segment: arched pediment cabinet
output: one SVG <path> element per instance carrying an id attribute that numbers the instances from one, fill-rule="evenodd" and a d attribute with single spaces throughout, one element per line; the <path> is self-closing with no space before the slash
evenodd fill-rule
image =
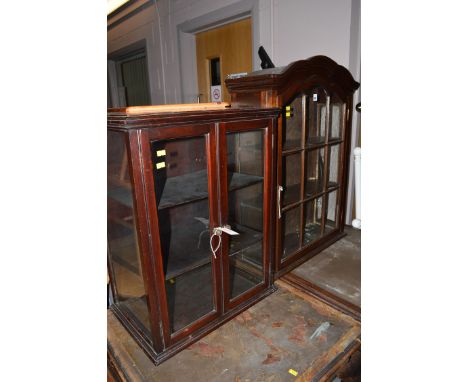
<path id="1" fill-rule="evenodd" d="M 227 79 L 226 85 L 231 95 L 232 106 L 241 108 L 254 107 L 274 107 L 281 108 L 281 114 L 278 121 L 276 188 L 276 249 L 274 269 L 277 277 L 291 270 L 345 235 L 344 226 L 348 171 L 350 163 L 350 145 L 353 95 L 359 86 L 347 69 L 325 56 L 315 56 L 308 59 L 294 62 L 287 66 L 257 71 L 240 77 Z"/>

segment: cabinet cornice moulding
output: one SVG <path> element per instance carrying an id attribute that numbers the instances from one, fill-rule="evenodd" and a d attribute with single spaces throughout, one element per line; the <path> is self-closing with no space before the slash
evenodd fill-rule
<path id="1" fill-rule="evenodd" d="M 257 90 L 275 90 L 282 94 L 287 88 L 287 93 L 295 94 L 299 93 L 303 90 L 310 89 L 312 83 L 319 85 L 327 84 L 330 88 L 343 98 L 352 93 L 359 88 L 360 84 L 354 80 L 351 74 L 347 69 L 328 57 L 319 55 L 303 60 L 296 61 L 284 67 L 275 68 L 257 71 L 251 73 L 244 77 L 233 79 L 226 79 L 225 82 L 230 93 L 235 92 L 250 92 L 254 89 Z"/>

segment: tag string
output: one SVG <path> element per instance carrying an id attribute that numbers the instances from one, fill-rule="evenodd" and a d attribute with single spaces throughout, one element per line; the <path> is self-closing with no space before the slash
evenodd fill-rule
<path id="1" fill-rule="evenodd" d="M 210 248 L 216 260 L 216 253 L 220 247 L 221 243 L 221 235 L 219 235 L 215 233 L 213 233 L 210 238 Z M 218 243 L 215 249 L 214 250 L 213 245 L 212 241 L 215 236 L 219 237 Z"/>

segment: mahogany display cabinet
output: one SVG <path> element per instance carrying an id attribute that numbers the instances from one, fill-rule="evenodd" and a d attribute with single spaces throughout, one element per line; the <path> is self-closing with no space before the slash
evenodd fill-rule
<path id="1" fill-rule="evenodd" d="M 134 107 L 108 110 L 108 265 L 114 301 L 110 308 L 156 365 L 176 353 L 273 291 L 272 264 L 274 243 L 273 196 L 275 158 L 274 147 L 278 109 L 270 108 L 230 109 L 225 104 Z"/>
<path id="2" fill-rule="evenodd" d="M 277 277 L 289 271 L 344 236 L 344 218 L 349 164 L 353 95 L 359 86 L 347 69 L 325 56 L 316 56 L 306 60 L 296 61 L 285 67 L 267 69 L 225 80 L 231 96 L 232 107 L 277 107 L 282 109 L 278 122 L 276 196 L 277 204 L 275 209 L 276 239 L 275 273 Z"/>

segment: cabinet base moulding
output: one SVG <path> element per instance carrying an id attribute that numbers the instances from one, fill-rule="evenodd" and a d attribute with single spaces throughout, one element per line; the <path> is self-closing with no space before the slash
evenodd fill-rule
<path id="1" fill-rule="evenodd" d="M 129 333 L 155 365 L 159 365 L 161 363 L 197 341 L 214 330 L 263 299 L 277 290 L 276 286 L 273 285 L 257 295 L 253 298 L 239 305 L 224 315 L 214 320 L 189 336 L 174 344 L 168 347 L 161 353 L 156 353 L 152 346 L 138 328 L 136 328 L 126 316 L 126 314 L 117 306 L 113 304 L 110 308 L 115 315 Z"/>

